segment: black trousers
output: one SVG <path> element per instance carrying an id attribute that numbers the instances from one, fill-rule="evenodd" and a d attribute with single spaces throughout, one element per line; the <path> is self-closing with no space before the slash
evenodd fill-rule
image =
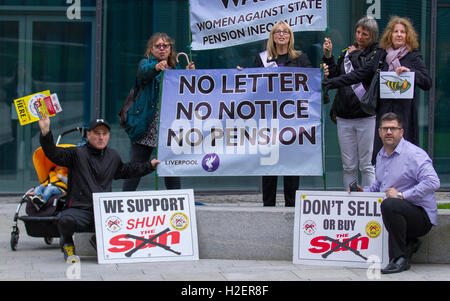
<path id="1" fill-rule="evenodd" d="M 57 226 L 60 233 L 62 237 L 64 244 L 69 243 L 73 243 L 73 234 L 76 232 L 95 232 L 94 214 L 92 210 L 89 210 L 77 208 L 69 208 L 62 211 L 59 218 Z"/>
<path id="2" fill-rule="evenodd" d="M 422 207 L 416 206 L 405 200 L 397 198 L 386 198 L 381 204 L 381 211 L 384 224 L 389 234 L 388 245 L 389 243 L 389 256 L 390 260 L 396 259 L 401 256 L 408 258 L 411 256 L 411 244 L 418 239 L 417 238 L 426 234 L 431 230 L 432 225 L 426 212 Z"/>
<path id="3" fill-rule="evenodd" d="M 150 157 L 153 151 L 153 147 L 150 147 L 138 144 L 132 144 L 131 149 L 132 154 L 131 155 L 131 161 L 136 162 L 146 162 L 150 160 Z M 124 180 L 122 190 L 125 191 L 136 191 L 137 188 L 140 182 L 141 178 L 131 178 Z M 181 182 L 180 177 L 165 177 L 164 179 L 165 185 L 167 189 L 181 189 Z"/>
<path id="4" fill-rule="evenodd" d="M 263 206 L 275 206 L 276 202 L 277 182 L 277 176 L 263 176 L 262 179 L 263 201 Z M 284 186 L 284 192 L 285 206 L 290 207 L 295 206 L 295 194 L 299 187 L 299 176 L 283 176 Z"/>

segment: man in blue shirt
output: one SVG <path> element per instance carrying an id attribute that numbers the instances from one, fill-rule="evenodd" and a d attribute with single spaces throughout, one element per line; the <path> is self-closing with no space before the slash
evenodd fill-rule
<path id="1" fill-rule="evenodd" d="M 410 268 L 410 258 L 418 249 L 420 245 L 419 237 L 428 233 L 433 225 L 437 225 L 437 207 L 434 193 L 440 186 L 440 181 L 429 157 L 425 151 L 413 144 L 403 139 L 403 133 L 402 122 L 399 116 L 393 113 L 386 113 L 381 117 L 380 126 L 378 132 L 383 143 L 383 147 L 377 155 L 375 171 L 376 181 L 370 186 L 362 188 L 358 186 L 358 191 L 385 192 L 386 196 L 381 205 L 381 211 L 384 224 L 389 234 L 389 254 L 390 262 L 381 272 L 385 274 L 401 272 Z"/>

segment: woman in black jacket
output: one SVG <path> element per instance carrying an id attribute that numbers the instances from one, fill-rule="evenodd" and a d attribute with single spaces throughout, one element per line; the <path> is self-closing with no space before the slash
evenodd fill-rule
<path id="1" fill-rule="evenodd" d="M 288 67 L 313 67 L 307 55 L 294 49 L 294 37 L 293 32 L 289 25 L 283 21 L 280 21 L 275 24 L 271 30 L 267 45 L 267 50 L 260 53 L 255 60 L 255 67 L 279 67 L 283 66 Z M 277 176 L 263 176 L 262 179 L 263 201 L 264 206 L 275 206 L 276 202 L 277 180 Z M 284 176 L 284 190 L 285 206 L 295 206 L 295 193 L 299 186 L 299 176 Z"/>
<path id="2" fill-rule="evenodd" d="M 358 166 L 361 173 L 362 186 L 370 186 L 375 179 L 374 167 L 371 163 L 376 122 L 375 115 L 371 112 L 365 112 L 361 106 L 360 100 L 368 88 L 367 83 L 358 83 L 353 85 L 339 88 L 336 94 L 330 113 L 331 118 L 337 125 L 337 130 L 343 168 L 343 180 L 344 188 L 347 189 L 351 183 L 358 182 Z M 331 53 L 332 49 L 332 43 L 330 39 L 326 37 L 323 46 L 324 54 L 322 61 L 329 66 L 329 74 L 328 78 L 333 78 L 360 69 L 369 63 L 375 56 L 378 49 L 377 38 L 378 40 L 378 26 L 376 20 L 371 17 L 363 17 L 355 24 L 355 39 L 354 44 L 343 50 L 336 63 Z"/>
<path id="3" fill-rule="evenodd" d="M 399 75 L 404 72 L 415 72 L 415 88 L 418 87 L 425 91 L 431 89 L 431 79 L 418 49 L 419 45 L 416 33 L 409 19 L 395 16 L 390 19 L 380 41 L 380 45 L 382 51 L 377 52 L 377 56 L 364 67 L 347 74 L 331 79 L 327 79 L 324 83 L 325 87 L 329 89 L 337 88 L 357 83 L 363 81 L 370 81 L 378 69 L 382 71 L 394 71 Z M 417 105 L 415 99 L 379 99 L 378 95 L 377 115 L 377 125 L 379 122 L 379 118 L 384 114 L 388 112 L 394 112 L 402 118 L 404 132 L 403 137 L 407 140 L 417 145 L 418 143 L 418 114 Z M 374 149 L 372 162 L 375 162 L 376 156 L 382 146 L 379 136 L 375 135 Z"/>

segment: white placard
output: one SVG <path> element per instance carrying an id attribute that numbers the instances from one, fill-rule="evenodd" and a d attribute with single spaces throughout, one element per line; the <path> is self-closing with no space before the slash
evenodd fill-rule
<path id="1" fill-rule="evenodd" d="M 184 190 L 170 190 L 127 192 L 93 193 L 98 262 L 101 264 L 116 263 L 147 262 L 160 261 L 193 260 L 199 260 L 194 194 L 192 189 Z"/>
<path id="2" fill-rule="evenodd" d="M 294 235 L 294 246 L 293 263 L 299 264 L 341 266 L 367 268 L 373 264 L 373 259 L 377 258 L 381 266 L 388 264 L 388 236 L 383 224 L 380 207 L 384 194 L 380 193 L 352 192 L 352 193 L 332 191 L 296 191 L 296 197 Z"/>
<path id="3" fill-rule="evenodd" d="M 380 72 L 380 99 L 414 99 L 414 90 L 415 72 L 404 72 L 399 75 L 395 72 Z"/>

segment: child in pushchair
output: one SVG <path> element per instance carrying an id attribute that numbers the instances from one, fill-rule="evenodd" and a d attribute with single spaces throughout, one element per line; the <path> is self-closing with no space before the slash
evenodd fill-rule
<path id="1" fill-rule="evenodd" d="M 16 251 L 19 238 L 19 233 L 18 220 L 23 220 L 27 234 L 32 237 L 43 237 L 46 244 L 51 244 L 54 238 L 60 238 L 60 234 L 57 228 L 58 215 L 62 210 L 65 204 L 64 198 L 66 194 L 68 173 L 67 168 L 58 166 L 49 160 L 45 155 L 40 146 L 33 154 L 33 162 L 38 178 L 40 185 L 30 189 L 24 194 L 20 200 L 14 216 L 10 244 L 12 250 Z M 55 144 L 59 147 L 74 147 L 75 145 L 71 144 L 59 144 L 60 139 L 65 135 L 79 130 L 82 136 L 82 141 L 76 145 L 83 145 L 86 140 L 86 127 L 77 127 L 61 134 Z M 49 191 L 44 191 L 50 184 L 55 186 L 58 185 L 58 194 L 46 195 Z M 26 207 L 25 211 L 27 215 L 19 216 L 20 208 L 26 202 Z M 57 176 L 59 172 L 61 178 L 66 177 L 64 185 L 60 182 L 56 183 L 56 179 L 60 180 Z"/>
<path id="2" fill-rule="evenodd" d="M 33 195 L 32 202 L 38 210 L 46 203 L 51 196 L 66 193 L 67 187 L 67 167 L 55 166 L 49 172 L 48 178 L 40 185 L 34 188 L 34 190 L 29 194 Z"/>

